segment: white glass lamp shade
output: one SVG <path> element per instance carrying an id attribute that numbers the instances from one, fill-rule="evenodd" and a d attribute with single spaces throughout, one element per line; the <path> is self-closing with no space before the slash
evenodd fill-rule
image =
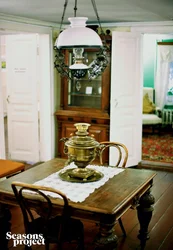
<path id="1" fill-rule="evenodd" d="M 99 36 L 95 31 L 91 29 L 86 27 L 86 21 L 89 19 L 86 17 L 72 17 L 67 19 L 71 22 L 71 24 L 70 27 L 61 32 L 58 37 L 55 43 L 55 46 L 58 48 L 67 48 L 84 47 L 82 48 L 89 47 L 103 47 L 102 42 Z"/>

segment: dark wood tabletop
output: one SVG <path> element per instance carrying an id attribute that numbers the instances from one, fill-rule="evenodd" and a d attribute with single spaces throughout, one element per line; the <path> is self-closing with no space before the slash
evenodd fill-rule
<path id="1" fill-rule="evenodd" d="M 151 197 L 150 190 L 152 186 L 152 182 L 155 175 L 157 175 L 153 171 L 149 170 L 126 168 L 125 170 L 107 181 L 104 185 L 97 189 L 91 194 L 82 202 L 77 202 L 77 203 L 69 201 L 69 203 L 72 209 L 72 215 L 77 218 L 90 220 L 101 224 L 104 229 L 106 225 L 113 226 L 118 218 L 120 218 L 123 213 L 132 207 L 150 207 L 153 205 L 154 201 L 153 197 Z M 6 204 L 17 205 L 14 195 L 12 191 L 11 184 L 14 181 L 19 181 L 31 184 L 43 179 L 51 174 L 60 170 L 65 166 L 65 160 L 63 159 L 56 158 L 49 161 L 34 167 L 1 182 L 0 183 L 0 204 Z M 54 209 L 58 209 L 61 205 L 61 199 L 56 198 L 51 198 L 52 202 L 54 205 Z M 141 197 L 143 198 L 146 194 L 149 198 L 149 202 L 144 202 L 140 203 Z M 145 232 L 146 236 L 142 238 L 147 238 L 148 232 Z M 114 248 L 111 249 L 116 249 L 117 242 Z M 105 249 L 108 249 L 108 245 L 106 247 Z M 140 224 L 141 224 L 140 218 L 139 220 Z M 100 232 L 103 230 L 101 228 Z M 139 208 L 138 211 L 139 214 Z"/>

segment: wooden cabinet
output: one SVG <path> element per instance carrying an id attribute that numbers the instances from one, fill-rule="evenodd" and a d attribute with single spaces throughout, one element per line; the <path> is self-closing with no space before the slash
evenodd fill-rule
<path id="1" fill-rule="evenodd" d="M 93 135 L 96 140 L 100 142 L 103 141 L 108 140 L 109 136 L 109 123 L 110 119 L 108 114 L 104 114 L 104 115 L 99 117 L 99 114 L 98 116 L 93 113 L 88 114 L 88 112 L 82 112 L 72 111 L 60 110 L 56 112 L 56 115 L 58 123 L 58 151 L 58 156 L 61 157 L 65 157 L 65 155 L 63 151 L 64 145 L 64 143 L 60 141 L 59 140 L 64 137 L 69 137 L 75 135 L 76 129 L 74 125 L 76 123 L 81 122 L 85 122 L 90 124 L 92 126 L 90 126 L 88 131 L 90 136 Z"/>
<path id="2" fill-rule="evenodd" d="M 80 122 L 85 122 L 90 124 L 89 131 L 89 135 L 94 135 L 95 139 L 99 142 L 109 140 L 109 130 L 110 118 L 109 114 L 110 110 L 110 50 L 108 56 L 109 63 L 102 75 L 91 81 L 87 80 L 87 78 L 77 79 L 72 78 L 71 80 L 64 78 L 61 79 L 61 109 L 55 113 L 57 119 L 58 125 L 58 157 L 65 157 L 63 150 L 64 146 L 64 143 L 59 141 L 62 137 L 70 137 L 71 135 L 75 135 L 76 128 L 75 128 L 74 124 Z M 92 50 L 88 50 L 86 55 L 88 60 L 92 60 L 97 52 Z M 70 52 L 65 51 L 65 56 L 67 60 L 71 60 L 72 56 Z"/>

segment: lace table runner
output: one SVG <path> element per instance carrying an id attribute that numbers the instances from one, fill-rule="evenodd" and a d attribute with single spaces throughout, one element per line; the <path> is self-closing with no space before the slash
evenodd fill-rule
<path id="1" fill-rule="evenodd" d="M 58 172 L 54 173 L 43 179 L 34 183 L 34 185 L 38 185 L 50 187 L 54 188 L 61 191 L 62 192 L 66 195 L 68 199 L 74 202 L 82 202 L 92 193 L 97 189 L 105 184 L 109 179 L 123 171 L 125 170 L 123 169 L 117 168 L 92 165 L 88 165 L 87 168 L 91 168 L 101 172 L 105 176 L 99 180 L 94 182 L 82 183 L 69 182 L 61 180 L 59 176 L 59 172 L 62 171 L 62 169 Z M 76 167 L 74 163 L 72 163 L 64 168 L 63 167 L 63 171 L 67 169 L 74 168 Z M 55 198 L 60 196 L 56 194 L 47 192 L 46 193 Z"/>

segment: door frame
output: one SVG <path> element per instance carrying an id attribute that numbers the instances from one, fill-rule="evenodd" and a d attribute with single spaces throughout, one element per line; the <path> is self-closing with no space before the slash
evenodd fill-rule
<path id="1" fill-rule="evenodd" d="M 139 24 L 131 23 L 125 23 L 117 25 L 118 26 L 120 26 L 113 30 L 117 31 L 116 30 L 121 32 L 121 28 L 119 27 L 122 27 L 122 32 L 125 32 L 138 33 L 142 35 L 145 34 L 168 34 L 173 33 L 173 22 L 169 22 L 169 24 L 158 22 L 154 23 L 155 24 L 151 23 L 146 24 L 137 23 Z M 142 151 L 141 153 L 141 161 L 142 159 Z M 142 92 L 142 85 L 140 91 Z M 143 77 L 143 73 L 142 71 L 142 76 L 140 77 Z M 142 99 L 141 100 L 142 102 Z"/>
<path id="2" fill-rule="evenodd" d="M 0 159 L 5 157 L 5 144 L 4 129 L 4 115 L 3 104 L 2 85 L 2 76 L 0 71 L 0 139 L 1 137 L 0 144 Z M 1 55 L 0 57 L 0 66 L 1 64 Z M 1 35 L 0 37 L 0 44 L 1 42 Z"/>
<path id="3" fill-rule="evenodd" d="M 52 115 L 54 110 L 54 96 L 53 91 L 54 87 L 53 60 L 53 51 L 52 32 L 52 28 L 47 26 L 30 25 L 23 23 L 5 21 L 0 20 L 0 24 L 3 31 L 3 35 L 7 35 L 13 33 L 37 33 L 42 39 L 41 40 L 39 52 L 42 59 L 42 64 L 40 65 L 41 69 L 47 69 L 45 70 L 40 70 L 40 79 L 41 83 L 40 90 L 40 123 L 40 161 L 46 161 L 52 159 L 54 156 L 55 139 L 54 132 L 54 116 Z M 5 142 L 3 138 L 0 143 L 0 158 L 5 158 Z M 0 135 L 4 135 L 4 125 L 0 123 Z M 0 122 L 3 118 L 1 112 L 0 113 Z M 0 111 L 2 108 L 0 106 Z"/>
<path id="4" fill-rule="evenodd" d="M 130 28 L 130 32 L 139 32 L 141 34 L 153 34 L 166 35 L 173 34 L 173 22 L 170 22 L 164 25 L 164 21 L 163 23 L 156 22 L 155 25 L 155 26 L 151 23 L 149 23 L 149 24 L 145 26 L 144 24 L 139 24 L 138 26 L 134 25 L 133 24 Z M 142 160 L 142 151 L 141 153 L 141 162 Z M 143 76 L 143 72 L 142 70 L 142 74 Z"/>

